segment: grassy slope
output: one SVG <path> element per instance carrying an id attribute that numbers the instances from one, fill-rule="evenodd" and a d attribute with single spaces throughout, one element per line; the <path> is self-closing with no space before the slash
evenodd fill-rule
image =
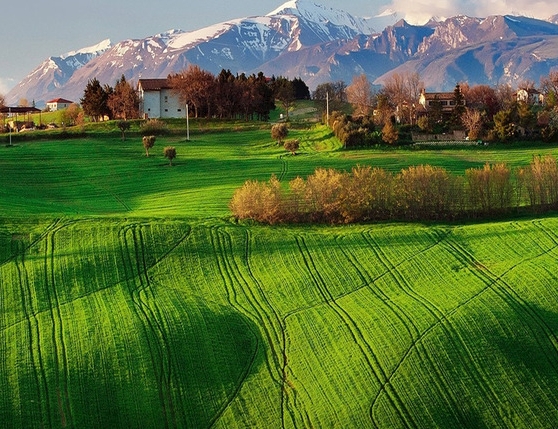
<path id="1" fill-rule="evenodd" d="M 272 172 L 285 180 L 312 172 L 317 165 L 348 169 L 356 163 L 370 163 L 396 171 L 409 164 L 438 162 L 457 172 L 488 161 L 510 159 L 515 166 L 528 163 L 533 154 L 557 151 L 550 149 L 426 151 L 376 150 L 354 152 L 332 151 L 337 146 L 324 129 L 291 132 L 303 142 L 301 155 L 291 158 L 269 141 L 269 131 L 196 135 L 191 143 L 175 138 L 159 139 L 151 157 L 144 158 L 139 140 L 121 142 L 117 139 L 24 143 L 14 148 L 0 148 L 0 217 L 0 372 L 0 421 L 7 427 L 207 427 L 230 428 L 260 427 L 429 428 L 435 427 L 548 428 L 558 419 L 558 383 L 556 267 L 558 219 L 552 218 L 461 226 L 430 226 L 395 224 L 341 227 L 261 227 L 229 224 L 226 205 L 233 190 L 247 178 L 267 179 Z M 176 145 L 180 157 L 171 169 L 160 154 L 166 144 Z"/>
<path id="2" fill-rule="evenodd" d="M 0 147 L 0 199 L 0 217 L 47 214 L 72 216 L 77 215 L 177 216 L 193 218 L 221 217 L 229 215 L 227 205 L 235 189 L 248 179 L 267 180 L 273 173 L 285 182 L 299 175 L 305 176 L 313 172 L 317 166 L 349 170 L 353 165 L 366 164 L 382 167 L 395 172 L 410 165 L 427 164 L 443 166 L 457 174 L 463 174 L 465 169 L 505 160 L 512 166 L 527 165 L 535 154 L 558 153 L 554 147 L 489 148 L 452 150 L 373 149 L 357 151 L 342 151 L 333 136 L 322 126 L 308 130 L 291 130 L 289 137 L 301 139 L 301 149 L 298 156 L 292 157 L 271 141 L 269 129 L 236 130 L 232 128 L 225 132 L 196 133 L 196 129 L 192 130 L 192 141 L 188 142 L 180 137 L 159 137 L 149 158 L 145 157 L 139 136 L 122 142 L 118 137 L 42 142 L 22 142 L 11 148 Z M 171 169 L 162 155 L 162 148 L 168 145 L 176 145 L 178 156 Z"/>

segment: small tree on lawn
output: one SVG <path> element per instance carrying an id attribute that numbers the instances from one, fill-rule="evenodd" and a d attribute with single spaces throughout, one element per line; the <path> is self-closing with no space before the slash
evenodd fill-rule
<path id="1" fill-rule="evenodd" d="M 296 139 L 292 139 L 294 140 L 289 140 L 284 143 L 284 147 L 287 151 L 291 152 L 292 155 L 296 155 L 296 151 L 298 150 L 300 145 L 300 141 Z"/>
<path id="2" fill-rule="evenodd" d="M 120 120 L 117 124 L 117 125 L 121 132 L 121 136 L 122 140 L 125 140 L 125 132 L 129 130 L 130 128 L 130 123 L 125 120 Z"/>
<path id="3" fill-rule="evenodd" d="M 172 161 L 176 156 L 176 148 L 171 146 L 168 146 L 164 148 L 164 154 L 165 158 L 168 158 L 170 163 L 170 166 L 172 166 Z"/>
<path id="4" fill-rule="evenodd" d="M 271 137 L 276 141 L 279 146 L 287 136 L 288 134 L 288 128 L 286 124 L 282 123 L 278 123 L 278 124 L 273 125 L 271 131 Z"/>
<path id="5" fill-rule="evenodd" d="M 154 135 L 149 135 L 151 136 L 143 136 L 143 140 L 142 138 L 144 149 L 145 147 L 146 155 L 148 158 L 149 156 L 149 151 L 154 145 L 156 138 Z"/>

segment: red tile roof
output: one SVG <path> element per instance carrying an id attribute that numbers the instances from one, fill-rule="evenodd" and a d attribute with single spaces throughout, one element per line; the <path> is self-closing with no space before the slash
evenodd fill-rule
<path id="1" fill-rule="evenodd" d="M 47 105 L 49 103 L 72 104 L 73 102 L 62 98 L 58 98 L 56 99 L 52 99 L 54 100 L 47 101 Z"/>

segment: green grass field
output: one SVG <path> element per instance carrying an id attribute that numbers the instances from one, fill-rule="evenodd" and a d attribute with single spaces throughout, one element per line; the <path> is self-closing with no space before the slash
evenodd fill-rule
<path id="1" fill-rule="evenodd" d="M 527 146 L 445 150 L 377 149 L 343 152 L 325 128 L 291 130 L 291 137 L 302 139 L 301 153 L 293 158 L 272 142 L 266 129 L 194 132 L 190 143 L 179 137 L 159 137 L 150 157 L 145 157 L 140 137 L 121 142 L 118 137 L 20 143 L 0 151 L 0 428 L 553 428 L 558 420 L 558 218 L 553 216 L 473 224 L 380 224 L 376 225 L 269 227 L 231 222 L 227 205 L 233 191 L 249 178 L 264 179 L 275 173 L 282 181 L 311 173 L 318 166 L 348 169 L 357 164 L 370 164 L 394 171 L 415 164 L 441 165 L 458 174 L 486 162 L 507 161 L 514 166 L 527 165 L 534 154 L 558 154 L 557 148 Z M 173 144 L 179 153 L 172 168 L 162 156 L 162 147 Z"/>

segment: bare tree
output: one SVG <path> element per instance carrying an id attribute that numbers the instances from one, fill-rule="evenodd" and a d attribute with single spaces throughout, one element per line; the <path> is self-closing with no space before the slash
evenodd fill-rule
<path id="1" fill-rule="evenodd" d="M 482 130 L 483 122 L 481 112 L 478 110 L 467 107 L 461 117 L 461 121 L 464 126 L 468 132 L 468 136 L 470 140 L 477 140 L 480 136 Z"/>
<path id="2" fill-rule="evenodd" d="M 393 73 L 385 80 L 384 85 L 383 92 L 397 111 L 401 120 L 410 123 L 414 122 L 414 106 L 418 101 L 421 89 L 424 86 L 420 79 L 419 73 Z"/>
<path id="3" fill-rule="evenodd" d="M 498 101 L 500 109 L 506 109 L 513 105 L 516 101 L 514 98 L 514 91 L 512 87 L 508 84 L 499 84 L 496 89 L 496 94 Z"/>
<path id="4" fill-rule="evenodd" d="M 136 91 L 129 82 L 127 82 L 125 77 L 123 74 L 120 79 L 116 84 L 112 93 L 108 97 L 107 104 L 112 113 L 114 118 L 116 118 L 125 120 L 139 117 L 139 98 Z"/>
<path id="5" fill-rule="evenodd" d="M 486 113 L 488 120 L 491 120 L 493 116 L 500 108 L 500 102 L 496 90 L 492 87 L 488 85 L 477 85 L 470 87 L 465 84 L 461 84 L 461 89 L 466 101 L 466 106 Z"/>
<path id="6" fill-rule="evenodd" d="M 173 75 L 169 75 L 170 84 L 174 91 L 179 97 L 180 101 L 184 104 L 191 104 L 193 108 L 195 117 L 198 117 L 203 110 L 207 117 L 211 117 L 212 98 L 215 92 L 216 80 L 212 73 L 202 70 L 198 65 L 190 65 L 187 69 Z"/>
<path id="7" fill-rule="evenodd" d="M 351 84 L 347 88 L 347 100 L 352 104 L 355 116 L 368 116 L 372 106 L 372 100 L 373 96 L 371 86 L 365 74 L 363 74 L 354 77 Z"/>
<path id="8" fill-rule="evenodd" d="M 548 74 L 550 75 L 541 78 L 540 82 L 541 86 L 541 90 L 545 95 L 545 103 L 548 105 L 555 106 L 558 102 L 558 71 L 553 71 Z"/>

